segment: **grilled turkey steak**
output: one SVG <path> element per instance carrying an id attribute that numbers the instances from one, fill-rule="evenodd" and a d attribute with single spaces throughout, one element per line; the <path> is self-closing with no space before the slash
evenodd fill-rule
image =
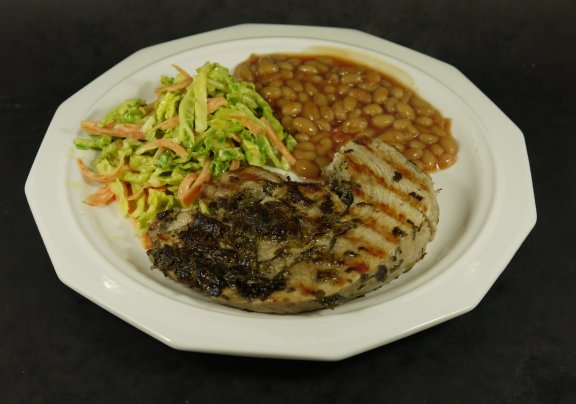
<path id="1" fill-rule="evenodd" d="M 154 245 L 148 252 L 153 266 L 175 281 L 183 283 L 223 304 L 251 311 L 270 313 L 296 313 L 332 307 L 368 292 L 394 279 L 409 269 L 424 256 L 428 242 L 433 239 L 438 221 L 439 211 L 435 192 L 431 178 L 392 147 L 376 139 L 363 138 L 345 144 L 323 174 L 324 182 L 299 182 L 261 168 L 249 166 L 225 174 L 203 187 L 201 197 L 207 204 L 207 209 L 171 210 L 158 215 L 149 230 Z"/>

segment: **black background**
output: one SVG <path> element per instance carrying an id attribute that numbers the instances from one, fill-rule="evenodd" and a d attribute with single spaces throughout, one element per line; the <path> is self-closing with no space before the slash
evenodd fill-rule
<path id="1" fill-rule="evenodd" d="M 448 0 L 368 1 L 154 1 L 43 1 L 5 0 L 0 3 L 0 163 L 1 184 L 0 211 L 0 403 L 94 403 L 113 402 L 166 403 L 234 402 L 323 403 L 341 402 L 474 403 L 576 403 L 576 275 L 574 259 L 575 131 L 576 4 L 572 1 L 452 1 Z M 507 114 L 524 132 L 530 158 L 538 211 L 538 223 L 501 277 L 475 310 L 446 323 L 372 351 L 334 363 L 245 358 L 176 351 L 155 340 L 78 295 L 58 280 L 33 220 L 23 192 L 26 177 L 48 125 L 58 105 L 103 72 L 141 48 L 185 36 L 246 22 L 315 25 L 355 28 L 414 49 L 456 66 Z"/>

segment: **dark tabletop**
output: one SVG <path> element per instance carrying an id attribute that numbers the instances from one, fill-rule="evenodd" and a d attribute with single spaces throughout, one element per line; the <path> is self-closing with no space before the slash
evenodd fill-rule
<path id="1" fill-rule="evenodd" d="M 362 402 L 576 403 L 576 286 L 574 198 L 575 194 L 576 6 L 572 0 L 406 1 L 207 1 L 27 1 L 5 0 L 0 3 L 0 170 L 3 180 L 0 202 L 0 266 L 3 272 L 0 284 L 0 403 L 90 403 L 119 402 L 152 403 L 251 402 L 305 403 Z M 538 211 L 538 224 L 480 304 L 467 314 L 404 339 L 342 361 L 314 362 L 248 358 L 176 351 L 150 337 L 69 289 L 58 280 L 27 204 L 23 190 L 26 177 L 50 121 L 60 103 L 114 65 L 142 47 L 245 22 L 351 27 L 396 42 L 456 66 L 509 116 L 524 133 L 529 154 Z"/>

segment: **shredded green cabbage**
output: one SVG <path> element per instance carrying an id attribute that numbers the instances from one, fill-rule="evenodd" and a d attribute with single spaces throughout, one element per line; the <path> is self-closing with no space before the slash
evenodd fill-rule
<path id="1" fill-rule="evenodd" d="M 122 124 L 136 125 L 143 134 L 145 139 L 137 139 L 86 133 L 73 139 L 78 150 L 96 150 L 96 156 L 89 166 L 98 174 L 108 174 L 122 163 L 126 166 L 115 180 L 107 184 L 114 194 L 121 214 L 135 220 L 139 235 L 145 234 L 151 222 L 156 215 L 175 206 L 186 208 L 178 198 L 178 189 L 183 179 L 190 173 L 199 172 L 208 161 L 212 177 L 217 177 L 228 170 L 232 162 L 236 161 L 243 165 L 271 166 L 286 170 L 291 169 L 288 161 L 261 132 L 253 133 L 246 125 L 255 128 L 263 128 L 260 118 L 265 117 L 289 151 L 296 147 L 296 140 L 284 131 L 281 124 L 274 116 L 272 108 L 256 91 L 253 83 L 237 81 L 221 64 L 208 62 L 198 69 L 191 83 L 187 87 L 169 91 L 160 91 L 152 105 L 139 98 L 131 98 L 112 108 L 99 122 L 99 126 L 106 127 Z M 147 143 L 167 139 L 181 146 L 188 152 L 184 158 L 170 149 L 154 147 L 144 153 L 137 151 Z M 187 78 L 179 73 L 176 77 L 164 76 L 160 77 L 160 86 L 167 86 L 181 82 Z M 209 99 L 223 97 L 226 102 L 213 112 L 209 108 Z M 202 209 L 207 209 L 203 201 L 197 201 Z M 176 124 L 162 126 L 176 120 Z"/>

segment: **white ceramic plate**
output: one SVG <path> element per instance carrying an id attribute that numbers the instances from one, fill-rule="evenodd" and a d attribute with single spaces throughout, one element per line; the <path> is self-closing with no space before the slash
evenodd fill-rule
<path id="1" fill-rule="evenodd" d="M 503 270 L 535 224 L 536 212 L 526 149 L 522 133 L 504 114 L 455 68 L 424 55 L 376 37 L 353 30 L 301 26 L 241 25 L 168 42 L 139 51 L 102 75 L 62 104 L 51 122 L 28 178 L 25 190 L 32 211 L 58 276 L 67 285 L 109 311 L 170 346 L 178 349 L 240 355 L 328 360 L 337 360 L 380 346 L 467 312 L 476 306 Z M 252 53 L 299 52 L 318 46 L 337 48 L 348 54 L 391 71 L 453 119 L 453 132 L 459 143 L 459 162 L 452 168 L 433 175 L 437 187 L 442 189 L 439 197 L 441 216 L 437 237 L 429 246 L 427 257 L 411 271 L 380 290 L 336 308 L 301 315 L 283 316 L 249 313 L 215 304 L 151 271 L 146 255 L 133 235 L 131 225 L 117 213 L 116 207 L 89 208 L 81 200 L 92 190 L 82 181 L 74 161 L 73 139 L 78 133 L 81 119 L 100 119 L 106 110 L 124 99 L 137 96 L 150 100 L 161 74 L 173 74 L 172 63 L 191 71 L 210 60 L 232 68 Z"/>

